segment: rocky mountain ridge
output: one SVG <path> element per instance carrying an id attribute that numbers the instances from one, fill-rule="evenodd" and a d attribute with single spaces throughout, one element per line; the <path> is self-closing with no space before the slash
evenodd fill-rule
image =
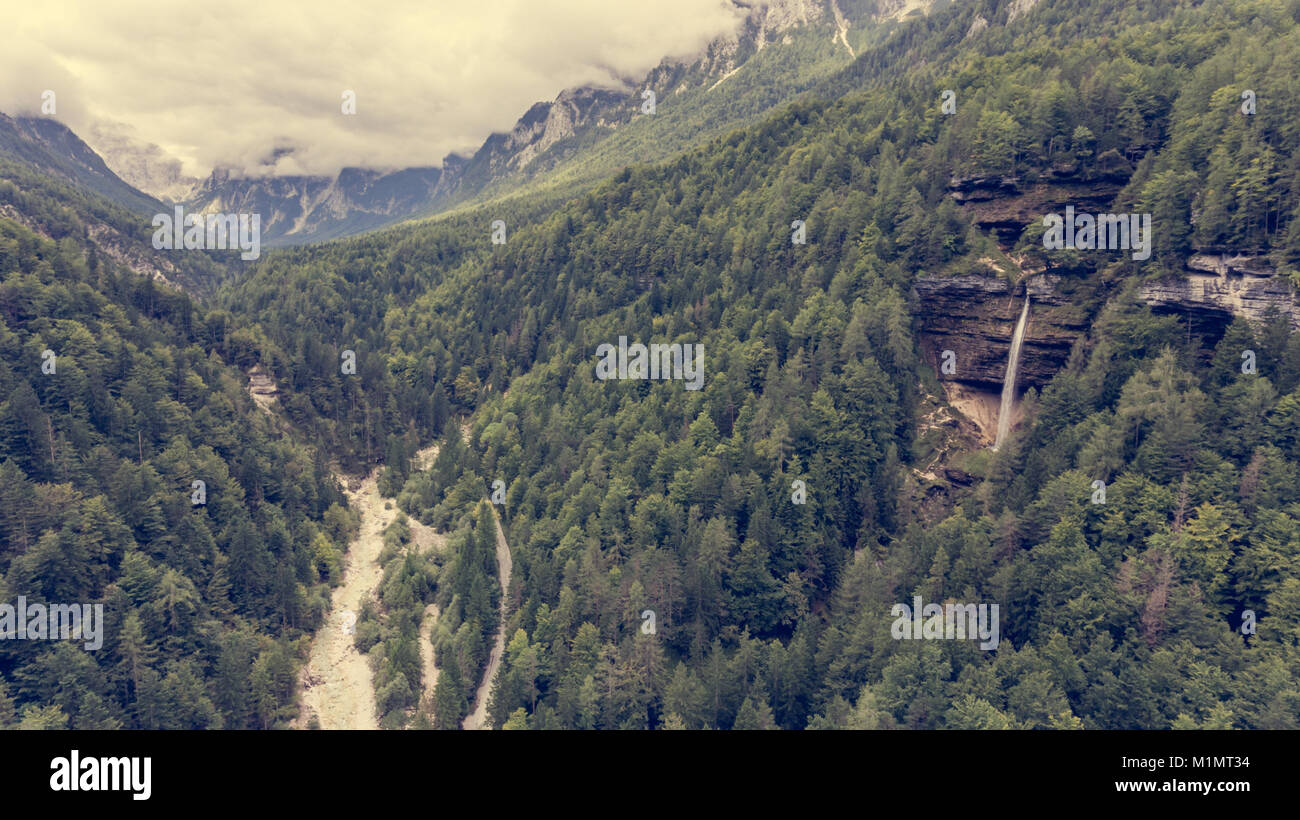
<path id="1" fill-rule="evenodd" d="M 489 187 L 547 172 L 642 115 L 642 90 L 653 90 L 660 102 L 689 90 L 717 88 L 763 49 L 790 42 L 791 29 L 810 28 L 842 41 L 846 59 L 854 53 L 845 34 L 858 21 L 897 17 L 909 11 L 929 8 L 927 3 L 870 3 L 846 0 L 774 0 L 764 3 L 732 2 L 747 13 L 736 32 L 716 38 L 699 53 L 686 59 L 667 58 L 642 78 L 624 78 L 620 88 L 581 87 L 565 89 L 552 101 L 534 103 L 509 131 L 491 134 L 474 154 L 445 156 L 440 168 L 409 169 L 380 174 L 378 184 L 393 194 L 385 201 L 359 204 L 368 198 L 346 174 L 359 169 L 347 169 L 336 177 L 249 177 L 218 170 L 205 180 L 188 204 L 205 212 L 251 206 L 264 208 L 263 229 L 268 245 L 289 244 L 332 238 L 386 225 L 411 217 L 435 213 L 479 195 Z"/>
<path id="2" fill-rule="evenodd" d="M 55 118 L 38 116 L 9 116 L 0 112 L 0 156 L 5 156 L 49 177 L 89 190 L 138 213 L 153 213 L 164 207 L 159 200 L 134 188 L 111 170 L 102 157 L 93 150 L 70 129 Z"/>

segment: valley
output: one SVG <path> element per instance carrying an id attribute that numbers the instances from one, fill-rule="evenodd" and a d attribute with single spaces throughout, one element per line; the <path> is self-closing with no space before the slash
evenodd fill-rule
<path id="1" fill-rule="evenodd" d="M 355 647 L 354 638 L 358 617 L 363 601 L 375 600 L 383 569 L 379 561 L 384 545 L 384 533 L 398 514 L 391 501 L 382 497 L 378 489 L 377 469 L 360 481 L 343 476 L 337 478 L 347 486 L 348 505 L 360 515 L 360 531 L 348 546 L 341 584 L 333 590 L 329 619 L 317 632 L 312 643 L 310 658 L 302 671 L 302 715 L 298 722 L 300 728 L 343 729 L 378 729 L 370 660 Z M 429 633 L 437 619 L 437 605 L 429 605 L 421 635 L 421 650 L 430 692 L 436 683 L 436 668 L 433 664 Z M 422 551 L 440 548 L 444 539 L 417 521 L 411 521 L 413 548 Z M 432 460 L 438 451 L 436 445 L 416 454 L 415 461 L 419 464 Z"/>
<path id="2" fill-rule="evenodd" d="M 1300 102 L 1288 86 L 1300 61 L 1300 4 L 1270 0 L 938 3 L 780 0 L 732 7 L 737 25 L 608 88 L 564 82 L 471 154 L 397 169 L 338 166 L 332 174 L 244 174 L 220 166 L 187 194 L 180 171 L 154 174 L 117 141 L 111 161 L 187 200 L 177 205 L 131 186 L 68 125 L 27 111 L 0 116 L 0 586 L 17 596 L 103 604 L 112 625 L 101 652 L 0 644 L 0 726 L 16 728 L 326 730 L 1300 729 L 1296 617 L 1300 605 Z M 892 633 L 893 608 L 919 602 L 997 614 L 992 635 Z M 180 208 L 258 235 L 225 249 L 153 242 L 150 220 Z M 623 341 L 689 357 L 673 378 L 639 378 L 642 350 L 617 378 Z M 338 151 L 350 140 L 323 123 L 319 139 Z M 295 145 L 271 145 L 267 154 L 293 168 Z"/>

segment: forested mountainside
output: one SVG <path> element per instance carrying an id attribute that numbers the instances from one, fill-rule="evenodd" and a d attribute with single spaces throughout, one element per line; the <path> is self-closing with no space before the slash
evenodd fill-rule
<path id="1" fill-rule="evenodd" d="M 1300 354 L 1290 277 L 1297 263 L 1296 70 L 1296 3 L 981 3 L 949 6 L 903 26 L 814 96 L 668 163 L 630 168 L 550 215 L 533 219 L 491 208 L 391 234 L 271 256 L 225 298 L 228 309 L 257 322 L 261 356 L 290 394 L 284 412 L 355 465 L 386 462 L 385 485 L 410 515 L 463 533 L 435 593 L 443 608 L 438 633 L 440 706 L 465 711 L 495 627 L 482 501 L 498 479 L 507 487 L 500 511 L 514 560 L 505 627 L 509 647 L 490 702 L 493 725 L 517 727 L 1296 727 L 1298 710 L 1296 421 Z M 1038 339 L 1030 312 L 1025 348 L 1065 344 L 1051 368 L 1037 360 L 1013 438 L 995 453 L 980 447 L 942 399 L 965 374 L 942 375 L 925 297 L 973 280 L 997 284 L 1014 308 L 982 341 L 1003 354 L 1026 293 L 1071 316 L 1074 337 Z M 1041 216 L 1069 207 L 1152 214 L 1154 250 L 1148 261 L 1117 253 L 1043 250 Z M 1150 282 L 1181 275 L 1204 253 L 1226 254 L 1283 289 L 1253 324 L 1231 303 L 1155 300 Z M 990 653 L 969 642 L 892 639 L 891 605 L 913 598 L 1001 604 L 1002 643 Z M 703 345 L 704 389 L 668 382 L 598 380 L 597 347 L 620 339 Z M 435 435 L 449 454 L 430 472 L 411 470 L 408 454 Z M 452 417 L 471 413 L 468 442 L 459 443 Z M 339 373 L 341 351 L 356 352 L 356 377 Z M 506 244 L 490 244 L 491 219 L 507 223 Z M 791 242 L 795 219 L 806 223 L 806 245 Z M 1240 633 L 1246 609 L 1259 621 L 1257 633 Z M 1259 105 L 1244 113 L 1243 90 Z"/>
<path id="2" fill-rule="evenodd" d="M 7 602 L 81 602 L 103 606 L 102 646 L 90 653 L 73 641 L 0 641 L 0 726 L 26 728 L 270 728 L 296 714 L 296 671 L 302 646 L 325 616 L 328 584 L 341 573 L 341 552 L 356 524 L 320 454 L 292 441 L 248 398 L 245 373 L 234 364 L 249 353 L 248 339 L 226 313 L 197 306 L 188 296 L 86 250 L 70 236 L 54 243 L 7 219 L 0 219 L 0 597 Z"/>
<path id="3" fill-rule="evenodd" d="M 155 281 L 169 284 L 201 297 L 211 297 L 238 266 L 237 252 L 178 252 L 154 249 L 152 239 L 154 229 L 148 220 L 157 212 L 150 210 L 147 215 L 128 209 L 84 186 L 61 181 L 28 164 L 11 160 L 0 154 L 0 217 L 18 222 L 44 238 L 62 243 L 69 252 L 74 248 L 86 255 L 87 263 L 94 267 L 99 259 Z M 159 212 L 171 213 L 166 207 L 159 205 Z"/>
<path id="4" fill-rule="evenodd" d="M 153 213 L 162 205 L 158 200 L 130 186 L 109 169 L 104 160 L 67 127 L 53 118 L 29 116 L 10 117 L 0 112 L 0 158 L 19 163 L 57 181 L 82 187 L 138 214 Z"/>
<path id="5" fill-rule="evenodd" d="M 1299 1 L 978 0 L 935 5 L 861 39 L 844 70 L 802 77 L 812 90 L 757 121 L 657 162 L 629 166 L 561 204 L 549 189 L 348 240 L 268 253 L 246 269 L 212 267 L 215 297 L 203 304 L 114 260 L 96 227 L 120 218 L 105 201 L 15 164 L 0 184 L 0 597 L 103 602 L 107 623 L 101 652 L 39 641 L 0 643 L 0 725 L 284 728 L 297 716 L 298 676 L 359 523 L 329 469 L 356 476 L 379 466 L 378 488 L 402 512 L 385 531 L 382 580 L 355 627 L 355 646 L 371 655 L 380 726 L 465 726 L 496 640 L 505 648 L 489 688 L 486 721 L 496 728 L 1300 728 L 1300 210 Z M 916 598 L 1000 607 L 999 640 L 899 640 L 894 606 Z M 1150 215 L 1150 252 L 1047 248 L 1043 216 L 1067 212 Z M 606 379 L 604 352 L 625 344 L 689 344 L 702 366 L 691 379 Z M 435 604 L 436 691 L 426 700 L 420 614 Z M 245 390 L 249 371 L 273 378 L 279 399 L 260 409 Z M 446 551 L 409 549 L 416 521 L 448 534 Z M 1017 422 L 995 450 L 986 407 Z M 607 161 L 600 146 L 574 146 L 573 167 Z M 504 574 L 494 556 L 499 518 L 514 567 Z M 432 443 L 441 448 L 429 465 L 412 457 Z"/>
<path id="6" fill-rule="evenodd" d="M 748 11 L 736 33 L 719 37 L 694 59 L 665 60 L 629 89 L 568 88 L 552 102 L 535 104 L 508 133 L 494 134 L 470 158 L 448 157 L 437 195 L 437 210 L 526 193 L 567 199 L 630 164 L 663 160 L 703 141 L 750 122 L 850 64 L 858 48 L 886 37 L 898 10 L 893 4 L 842 0 L 778 0 L 766 4 L 734 4 Z"/>

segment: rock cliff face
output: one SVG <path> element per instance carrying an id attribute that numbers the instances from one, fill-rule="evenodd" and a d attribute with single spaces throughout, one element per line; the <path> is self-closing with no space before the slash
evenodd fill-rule
<path id="1" fill-rule="evenodd" d="M 1067 204 L 1081 211 L 1105 212 L 1127 178 L 1127 170 L 1121 169 L 1086 180 L 1067 169 L 1033 179 L 994 175 L 953 178 L 948 185 L 949 196 L 969 212 L 980 229 L 992 232 L 1004 248 L 1014 245 L 1028 226 L 1040 222 L 1045 214 L 1062 212 Z"/>
<path id="2" fill-rule="evenodd" d="M 608 123 L 601 113 L 625 101 L 625 95 L 612 91 L 589 88 L 564 90 L 553 103 L 537 103 L 530 112 L 538 115 L 532 119 L 527 115 L 517 124 L 503 148 L 507 158 L 504 166 L 494 169 L 499 173 L 524 167 L 537 156 L 561 141 L 576 135 L 590 125 L 600 126 Z"/>
<path id="3" fill-rule="evenodd" d="M 1020 359 L 1018 383 L 1021 389 L 1045 385 L 1064 365 L 1074 343 L 1085 331 L 1090 320 L 1085 311 L 1059 292 L 1059 277 L 1051 274 L 1031 275 L 1015 286 L 996 276 L 969 275 L 956 277 L 922 276 L 916 281 L 913 293 L 922 346 L 941 381 L 953 381 L 991 391 L 1000 390 L 1005 376 L 1011 340 L 1027 289 L 1032 301 Z M 943 350 L 952 350 L 955 356 L 955 372 L 947 375 L 941 371 Z"/>
<path id="4" fill-rule="evenodd" d="M 1300 329 L 1300 306 L 1296 299 L 1296 290 L 1289 280 L 1281 276 L 1262 258 L 1240 255 L 1195 254 L 1187 260 L 1187 273 L 1180 276 L 1167 277 L 1144 284 L 1141 289 L 1141 298 L 1157 312 L 1174 312 L 1190 315 L 1197 323 L 1227 325 L 1235 315 L 1254 322 L 1264 321 L 1273 309 L 1287 316 L 1293 329 Z"/>
<path id="5" fill-rule="evenodd" d="M 1021 367 L 1020 387 L 1043 385 L 1065 363 L 1074 342 L 1084 334 L 1089 323 L 1088 308 L 1060 290 L 1061 278 L 1053 274 L 1023 269 L 1021 283 L 1014 286 L 996 276 L 922 277 L 915 285 L 920 335 L 941 380 L 958 382 L 982 391 L 998 388 L 1004 375 L 1014 325 L 1026 287 L 1033 298 Z M 1190 320 L 1192 332 L 1202 337 L 1204 345 L 1214 344 L 1235 316 L 1261 323 L 1274 309 L 1287 317 L 1293 328 L 1300 329 L 1300 310 L 1294 285 L 1263 258 L 1239 254 L 1194 253 L 1187 259 L 1185 273 L 1143 283 L 1138 296 L 1157 313 L 1176 313 Z M 1083 175 L 1073 166 L 1060 166 L 1028 179 L 1002 175 L 955 176 L 948 184 L 949 196 L 969 213 L 979 228 L 992 233 L 1006 251 L 1018 242 L 1025 229 L 1048 213 L 1060 213 L 1068 204 L 1083 212 L 1108 212 L 1132 170 L 1125 159 L 1115 154 Z M 957 373 L 949 375 L 941 373 L 939 354 L 951 349 L 957 357 Z"/>
<path id="6" fill-rule="evenodd" d="M 337 176 L 233 177 L 228 172 L 216 171 L 197 191 L 187 205 L 190 209 L 207 213 L 242 212 L 261 214 L 262 243 L 269 246 L 329 239 L 379 227 L 410 215 L 427 204 L 440 175 L 438 168 L 413 168 L 387 173 L 345 167 Z"/>
<path id="7" fill-rule="evenodd" d="M 639 109 L 640 99 L 633 92 L 584 87 L 564 90 L 554 101 L 535 103 L 509 132 L 492 134 L 471 157 L 448 156 L 443 162 L 442 176 L 431 197 L 431 202 L 447 202 L 470 194 L 495 181 L 530 168 L 537 158 L 559 143 L 582 135 L 596 128 L 615 128 L 631 119 Z"/>
<path id="8" fill-rule="evenodd" d="M 182 202 L 187 200 L 201 184 L 201 180 L 183 173 L 181 161 L 169 156 L 157 145 L 138 139 L 129 127 L 116 123 L 101 122 L 92 126 L 86 140 L 121 179 L 137 189 L 165 202 Z"/>
<path id="9" fill-rule="evenodd" d="M 957 383 L 978 392 L 999 392 L 1005 376 L 1012 337 L 1027 291 L 1032 299 L 1019 366 L 1018 387 L 1044 386 L 1065 363 L 1075 341 L 1083 335 L 1090 321 L 1085 310 L 1059 291 L 1060 277 L 1054 274 L 1020 270 L 1015 285 L 1005 277 L 996 275 L 920 276 L 913 287 L 914 309 L 922 346 L 941 381 Z M 980 229 L 992 233 L 1005 251 L 1016 244 L 1027 227 L 1068 204 L 1087 209 L 1112 202 L 1122 183 L 1110 174 L 1084 180 L 1070 167 L 1028 178 L 993 174 L 951 178 L 947 195 L 966 210 Z M 942 373 L 942 352 L 947 349 L 955 354 L 955 373 Z M 949 398 L 969 392 L 948 390 Z M 971 403 L 966 415 L 979 408 Z"/>

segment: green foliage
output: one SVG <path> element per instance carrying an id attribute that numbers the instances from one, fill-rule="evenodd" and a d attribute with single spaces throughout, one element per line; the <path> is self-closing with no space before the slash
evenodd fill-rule
<path id="1" fill-rule="evenodd" d="M 228 362 L 271 370 L 293 429 L 356 472 L 382 462 L 381 489 L 407 517 L 452 533 L 446 562 L 414 553 L 404 518 L 387 532 L 380 605 L 363 611 L 356 642 L 372 656 L 382 726 L 406 725 L 423 693 L 418 634 L 425 604 L 439 604 L 433 726 L 454 729 L 469 709 L 498 633 L 506 648 L 488 703 L 491 724 L 511 728 L 1295 728 L 1300 692 L 1300 470 L 1300 338 L 1285 319 L 1229 324 L 1204 352 L 1177 316 L 1156 316 L 1134 297 L 1142 277 L 1181 270 L 1194 250 L 1242 252 L 1300 265 L 1297 100 L 1288 90 L 1300 55 L 1295 9 L 1274 2 L 1040 3 L 1029 20 L 964 39 L 980 7 L 957 3 L 858 42 L 864 53 L 843 71 L 801 76 L 814 90 L 746 129 L 716 135 L 658 164 L 620 168 L 600 184 L 568 199 L 552 190 L 345 242 L 269 254 L 207 313 L 165 290 L 86 267 L 76 247 L 3 228 L 0 306 L 0 530 L 14 546 L 0 555 L 9 588 L 102 599 L 123 625 L 102 659 L 22 647 L 2 657 L 13 710 L 0 689 L 0 720 L 21 725 L 280 725 L 291 697 L 292 640 L 320 616 L 305 602 L 338 579 L 341 547 L 355 526 L 318 460 L 251 409 Z M 1053 266 L 1091 326 L 1064 369 L 1026 401 L 1027 421 L 1008 448 L 967 460 L 981 475 L 933 517 L 909 504 L 925 369 L 916 338 L 912 285 L 919 274 L 966 274 L 1013 257 Z M 947 193 L 952 176 L 1014 177 L 1020 186 L 1078 185 L 1124 209 L 1149 210 L 1158 229 L 1151 262 L 1043 259 L 1030 229 L 1005 253 Z M 1000 604 L 1001 645 L 984 653 L 971 641 L 899 641 L 890 636 L 890 606 L 912 598 Z M 599 381 L 594 350 L 619 338 L 704 345 L 704 390 L 686 391 L 680 381 Z M 687 115 L 627 129 L 628 141 L 710 125 Z M 211 476 L 209 508 L 195 513 L 174 489 L 199 472 Z M 31 375 L 44 346 L 69 351 L 58 382 Z M 495 557 L 499 517 L 515 566 L 503 596 Z M 417 446 L 443 440 L 429 470 L 412 468 Z M 1240 88 L 1268 101 L 1250 118 L 1238 112 Z M 487 224 L 507 220 L 509 243 L 488 245 Z M 938 114 L 939 90 L 956 89 L 957 114 Z M 87 681 L 83 698 L 58 687 L 69 674 Z M 1257 635 L 1237 632 L 1245 609 L 1258 617 Z M 496 479 L 507 485 L 503 506 L 485 500 Z M 806 221 L 807 245 L 790 242 L 794 219 Z M 1258 372 L 1241 372 L 1242 350 L 1256 351 Z M 344 350 L 356 352 L 356 374 L 339 369 Z M 1091 503 L 1096 480 L 1106 482 L 1106 503 Z M 568 145 L 547 161 L 583 156 Z"/>
<path id="2" fill-rule="evenodd" d="M 379 559 L 384 568 L 377 606 L 366 600 L 357 621 L 354 643 L 358 651 L 369 654 L 373 671 L 373 679 L 380 725 L 384 728 L 402 728 L 414 717 L 420 701 L 424 677 L 433 672 L 422 667 L 419 640 L 426 605 L 432 602 L 439 566 L 436 562 L 440 556 L 419 551 L 411 545 L 411 528 L 404 515 L 400 514 L 384 531 L 384 548 Z"/>
<path id="3" fill-rule="evenodd" d="M 1032 24 L 994 27 L 963 41 L 977 8 L 952 6 L 863 41 L 857 61 L 758 124 L 716 138 L 658 165 L 629 167 L 567 202 L 527 196 L 375 237 L 269 256 L 225 301 L 258 326 L 259 354 L 290 389 L 289 414 L 356 465 L 398 454 L 384 480 L 408 515 L 455 532 L 451 561 L 439 578 L 437 724 L 454 727 L 468 708 L 498 626 L 499 591 L 485 496 L 498 477 L 508 486 L 503 515 L 516 573 L 507 600 L 507 647 L 490 701 L 490 721 L 515 728 L 727 727 L 1169 727 L 1179 720 L 1245 726 L 1280 725 L 1287 701 L 1259 695 L 1253 676 L 1272 675 L 1280 691 L 1295 692 L 1297 669 L 1266 640 L 1234 637 L 1229 620 L 1249 605 L 1281 630 L 1294 547 L 1297 347 L 1284 321 L 1259 332 L 1232 327 L 1206 363 L 1179 322 L 1136 305 L 1122 278 L 1179 268 L 1194 248 L 1286 254 L 1298 197 L 1282 158 L 1297 153 L 1296 102 L 1283 88 L 1295 66 L 1296 20 L 1268 3 L 1064 4 L 1035 8 Z M 945 193 L 951 176 L 1017 176 L 1020 185 L 1087 184 L 1155 217 L 1156 255 L 1144 268 L 1127 259 L 1101 271 L 1090 259 L 1055 261 L 1094 326 L 1072 362 L 1032 402 L 1028 426 L 944 522 L 921 522 L 900 498 L 910 473 L 923 372 L 908 301 L 916 274 L 975 272 L 1006 256 Z M 915 645 L 889 638 L 889 607 L 919 592 L 929 599 L 1000 602 L 1003 644 L 991 654 L 959 641 Z M 596 346 L 628 340 L 700 343 L 706 351 L 705 389 L 691 393 L 678 382 L 601 382 L 594 377 Z M 434 437 L 447 441 L 431 471 L 410 472 L 408 452 Z M 1251 87 L 1274 108 L 1248 119 L 1224 90 Z M 511 227 L 506 246 L 488 245 L 485 226 L 500 217 Z M 1247 340 L 1261 362 L 1257 377 L 1235 368 Z M 342 348 L 358 350 L 358 377 L 337 374 Z M 956 90 L 957 114 L 938 114 L 939 90 Z M 1107 504 L 1089 503 L 1094 478 L 1108 482 Z M 807 222 L 807 245 L 790 243 L 793 219 Z M 792 503 L 794 480 L 806 481 L 807 504 Z M 641 633 L 643 610 L 656 613 L 655 635 Z M 1014 250 L 1037 259 L 1031 230 Z M 1204 680 L 1195 703 L 1179 696 Z"/>
<path id="4" fill-rule="evenodd" d="M 66 725 L 75 728 L 244 728 L 281 726 L 294 715 L 296 639 L 315 629 L 322 613 L 307 604 L 321 586 L 321 563 L 337 562 L 338 541 L 321 527 L 327 508 L 343 499 L 316 454 L 279 434 L 246 396 L 244 374 L 228 364 L 224 317 L 194 304 L 187 296 L 86 255 L 77 242 L 50 242 L 7 220 L 0 220 L 0 561 L 0 598 L 14 601 L 102 604 L 104 647 L 92 653 L 64 642 L 6 641 L 0 647 L 0 667 L 22 726 Z M 205 483 L 206 505 L 192 505 L 192 481 Z M 55 351 L 53 374 L 41 370 L 45 349 Z"/>

